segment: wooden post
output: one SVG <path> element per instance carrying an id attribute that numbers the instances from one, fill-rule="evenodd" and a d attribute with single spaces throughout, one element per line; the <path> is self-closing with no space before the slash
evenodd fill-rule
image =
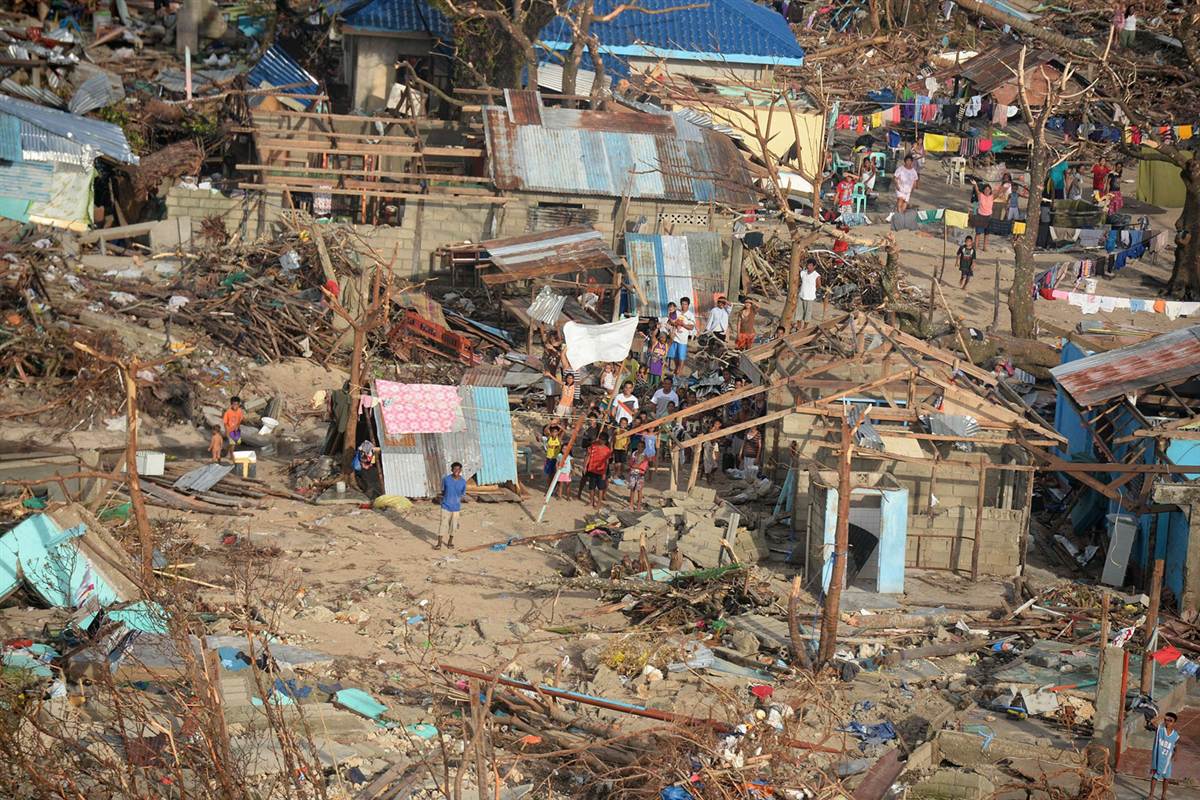
<path id="1" fill-rule="evenodd" d="M 971 573 L 972 581 L 977 581 L 979 577 L 979 564 L 982 539 L 981 535 L 986 477 L 986 470 L 982 461 L 980 465 L 977 494 L 975 527 L 971 561 Z"/>
<path id="2" fill-rule="evenodd" d="M 995 258 L 994 281 L 993 316 L 989 331 L 995 332 L 999 330 L 1000 310 L 1000 259 Z"/>
<path id="3" fill-rule="evenodd" d="M 669 466 L 669 490 L 673 493 L 677 491 L 677 475 L 679 454 L 678 447 L 672 447 L 669 452 L 670 465 Z"/>
<path id="4" fill-rule="evenodd" d="M 702 449 L 703 445 L 697 445 L 693 447 L 693 457 L 687 489 L 689 495 L 697 481 L 699 468 L 702 457 Z"/>
<path id="5" fill-rule="evenodd" d="M 1021 575 L 1024 576 L 1027 563 L 1028 545 L 1030 537 L 1030 531 L 1032 515 L 1032 504 L 1034 484 L 1034 472 L 1030 471 L 1023 473 L 1026 481 L 1025 503 L 1022 524 L 1022 543 L 1020 555 L 1020 563 Z"/>
<path id="6" fill-rule="evenodd" d="M 1107 589 L 1101 587 L 1101 598 L 1102 602 L 1099 644 L 1101 650 L 1108 645 L 1111 638 L 1110 603 L 1110 599 Z"/>
<path id="7" fill-rule="evenodd" d="M 1150 694 L 1152 686 L 1153 666 L 1150 649 L 1157 626 L 1161 601 L 1162 586 L 1164 569 L 1164 560 L 1156 557 L 1153 567 L 1150 590 L 1150 600 L 1146 619 L 1143 629 L 1143 636 L 1146 646 L 1142 661 L 1140 689 L 1142 694 Z"/>
<path id="8" fill-rule="evenodd" d="M 833 567 L 822 615 L 821 630 L 817 663 L 818 668 L 828 663 L 835 653 L 840 611 L 840 600 L 846 573 L 846 561 L 848 553 L 848 536 L 851 488 L 850 475 L 852 452 L 852 432 L 848 421 L 843 416 L 842 421 L 838 474 L 838 504 Z"/>
<path id="9" fill-rule="evenodd" d="M 802 668 L 809 668 L 811 664 L 806 643 L 801 635 L 799 621 L 799 601 L 803 582 L 801 576 L 797 575 L 793 578 L 788 605 L 788 618 L 790 649 L 794 661 L 798 663 Z"/>

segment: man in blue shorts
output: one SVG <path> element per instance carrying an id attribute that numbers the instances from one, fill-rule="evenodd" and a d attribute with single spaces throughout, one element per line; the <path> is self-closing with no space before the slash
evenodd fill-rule
<path id="1" fill-rule="evenodd" d="M 680 301 L 679 310 L 670 321 L 672 340 L 668 353 L 668 359 L 672 361 L 675 374 L 679 374 L 686 359 L 689 339 L 696 324 L 695 314 L 690 307 L 690 298 L 684 296 Z"/>

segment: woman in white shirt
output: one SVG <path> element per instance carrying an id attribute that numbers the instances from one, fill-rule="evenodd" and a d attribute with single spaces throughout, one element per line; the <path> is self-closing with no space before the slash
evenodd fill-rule
<path id="1" fill-rule="evenodd" d="M 1120 33 L 1120 45 L 1124 48 L 1132 48 L 1136 39 L 1137 19 L 1135 8 L 1133 5 L 1128 5 L 1125 9 L 1122 27 Z"/>

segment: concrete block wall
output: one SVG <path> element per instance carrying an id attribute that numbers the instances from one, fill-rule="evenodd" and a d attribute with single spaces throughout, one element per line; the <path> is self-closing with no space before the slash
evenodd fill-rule
<path id="1" fill-rule="evenodd" d="M 930 461 L 921 463 L 855 458 L 853 469 L 887 470 L 909 492 L 908 505 L 909 516 L 906 561 L 910 567 L 970 569 L 978 494 L 979 473 L 977 469 Z M 992 575 L 1013 575 L 1018 567 L 1024 533 L 1024 493 L 1011 486 L 1013 479 L 1011 473 L 989 470 L 985 478 L 980 567 L 982 573 Z M 822 451 L 820 445 L 827 441 L 827 429 L 818 418 L 796 414 L 784 418 L 783 429 L 786 444 L 794 444 L 799 448 L 802 464 L 806 458 L 831 466 L 830 451 Z M 804 526 L 809 519 L 810 491 L 805 480 L 797 498 L 799 536 L 803 542 Z M 938 501 L 930 514 L 931 488 Z M 997 451 L 990 458 L 1000 459 Z M 1014 508 L 997 508 L 1009 504 Z M 931 469 L 935 471 L 931 485 Z"/>
<path id="2" fill-rule="evenodd" d="M 243 241 L 252 241 L 262 236 L 272 236 L 272 226 L 279 221 L 279 214 L 282 208 L 281 195 L 274 193 L 248 193 L 243 197 L 227 197 L 216 191 L 204 189 L 190 189 L 175 185 L 170 188 L 166 196 L 167 218 L 191 217 L 193 235 L 199 235 L 203 221 L 206 217 L 217 216 L 222 217 L 227 231 L 231 237 L 240 231 Z"/>

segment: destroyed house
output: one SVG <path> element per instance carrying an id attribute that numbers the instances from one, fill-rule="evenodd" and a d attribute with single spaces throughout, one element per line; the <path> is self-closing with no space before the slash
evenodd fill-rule
<path id="1" fill-rule="evenodd" d="M 1058 389 L 1054 425 L 1067 441 L 1052 451 L 1032 450 L 1039 463 L 1065 477 L 1062 518 L 1069 522 L 1075 542 L 1069 544 L 1056 536 L 1057 547 L 1078 562 L 1087 559 L 1087 544 L 1094 539 L 1105 559 L 1101 581 L 1112 586 L 1148 586 L 1154 561 L 1163 558 L 1165 584 L 1178 601 L 1180 613 L 1195 615 L 1200 609 L 1200 465 L 1200 335 L 1200 326 L 1191 326 L 1113 350 L 1089 340 L 1065 341 L 1060 365 L 1050 371 Z"/>
<path id="2" fill-rule="evenodd" d="M 998 45 L 975 56 L 963 64 L 944 71 L 943 76 L 954 80 L 961 87 L 966 86 L 966 91 L 971 95 L 991 94 L 995 102 L 1006 105 L 1018 104 L 1020 61 L 1023 44 L 1017 43 L 1007 43 Z M 1034 108 L 1040 107 L 1044 101 L 1049 87 L 1062 76 L 1055 64 L 1057 57 L 1053 52 L 1045 49 L 1031 48 L 1026 51 L 1024 65 L 1024 79 L 1030 104 Z"/>
<path id="3" fill-rule="evenodd" d="M 784 490 L 792 522 L 792 558 L 812 584 L 828 580 L 827 568 L 834 541 L 841 427 L 844 417 L 853 425 L 850 578 L 872 591 L 902 591 L 905 569 L 944 570 L 972 576 L 1016 574 L 1025 563 L 1034 469 L 1026 452 L 1028 442 L 1051 447 L 1064 439 L 1032 413 L 1001 377 L 862 313 L 839 316 L 743 353 L 742 370 L 761 376 L 761 385 L 745 392 L 767 392 L 768 414 L 747 424 L 761 425 L 765 444 L 792 466 Z"/>
<path id="4" fill-rule="evenodd" d="M 137 165 L 138 161 L 120 126 L 0 94 L 0 217 L 23 223 L 30 222 L 77 231 L 87 231 L 93 223 L 93 183 L 96 177 L 95 160 L 102 158 L 117 164 Z M 83 107 L 73 99 L 72 108 Z"/>
<path id="5" fill-rule="evenodd" d="M 546 108 L 536 91 L 505 91 L 506 106 L 482 106 L 483 127 L 425 119 L 373 117 L 257 109 L 251 127 L 245 129 L 256 156 L 237 166 L 246 197 L 227 197 L 217 192 L 177 184 L 167 195 L 169 217 L 189 219 L 196 234 L 203 219 L 219 215 L 229 230 L 241 230 L 247 239 L 270 235 L 287 209 L 298 208 L 323 217 L 356 223 L 357 232 L 380 253 L 396 253 L 396 275 L 417 277 L 440 270 L 446 246 L 538 234 L 572 226 L 591 226 L 620 254 L 625 233 L 683 236 L 702 231 L 710 235 L 687 243 L 687 255 L 672 266 L 657 258 L 655 270 L 665 276 L 686 268 L 689 274 L 725 272 L 733 254 L 721 210 L 756 206 L 752 178 L 736 145 L 724 134 L 695 124 L 681 114 Z M 702 280 L 696 295 L 708 296 L 708 281 Z M 684 253 L 667 243 L 661 253 Z"/>

